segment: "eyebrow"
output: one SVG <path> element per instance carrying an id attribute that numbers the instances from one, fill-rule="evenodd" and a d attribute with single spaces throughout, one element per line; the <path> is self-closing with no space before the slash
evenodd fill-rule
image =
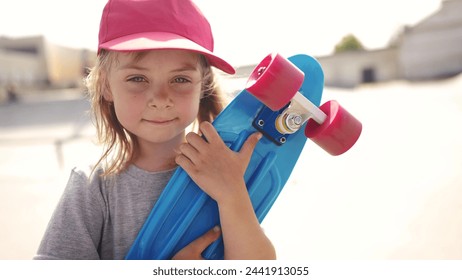
<path id="1" fill-rule="evenodd" d="M 173 73 L 191 71 L 198 71 L 199 69 L 197 65 L 196 66 L 190 63 L 184 63 L 183 65 L 179 66 L 179 67 L 169 71 L 169 72 Z M 130 62 L 128 63 L 119 67 L 118 66 L 118 70 L 127 70 L 127 69 L 143 71 L 149 71 L 149 68 L 140 66 L 135 62 Z"/>
<path id="2" fill-rule="evenodd" d="M 198 67 L 194 65 L 189 63 L 185 63 L 185 64 L 176 69 L 171 70 L 170 72 L 179 72 L 192 71 L 196 71 L 200 69 Z"/>
<path id="3" fill-rule="evenodd" d="M 142 67 L 138 65 L 135 63 L 129 63 L 124 65 L 123 65 L 117 68 L 119 69 L 116 70 L 125 70 L 130 69 L 143 71 L 147 71 L 149 69 L 145 67 Z"/>

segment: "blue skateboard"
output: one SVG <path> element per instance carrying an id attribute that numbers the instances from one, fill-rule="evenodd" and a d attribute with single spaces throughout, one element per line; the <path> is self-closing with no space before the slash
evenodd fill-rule
<path id="1" fill-rule="evenodd" d="M 286 59 L 277 54 L 272 54 L 265 58 L 255 69 L 251 75 L 246 89 L 242 90 L 214 121 L 213 125 L 226 144 L 234 151 L 239 151 L 248 136 L 259 130 L 264 136 L 257 145 L 244 176 L 250 197 L 258 220 L 262 222 L 286 183 L 299 157 L 308 136 L 330 153 L 334 155 L 343 153 L 351 147 L 358 138 L 361 131 L 361 124 L 336 103 L 328 103 L 319 108 L 323 89 L 324 77 L 321 67 L 315 59 L 306 55 L 297 55 Z M 167 185 L 139 233 L 125 259 L 170 259 L 181 249 L 216 225 L 220 224 L 217 204 L 193 182 L 183 169 L 178 168 Z M 202 254 L 205 259 L 224 259 L 224 244 L 221 238 L 208 247 Z"/>

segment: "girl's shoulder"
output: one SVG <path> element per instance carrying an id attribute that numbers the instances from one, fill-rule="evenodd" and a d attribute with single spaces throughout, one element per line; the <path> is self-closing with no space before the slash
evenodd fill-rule
<path id="1" fill-rule="evenodd" d="M 77 166 L 72 169 L 70 174 L 71 178 L 74 177 L 79 180 L 84 181 L 90 182 L 95 181 L 101 181 L 103 172 L 103 168 L 99 166 L 95 167 L 89 165 L 87 166 Z"/>
<path id="2" fill-rule="evenodd" d="M 103 172 L 103 167 L 98 167 L 94 168 L 91 166 L 76 166 L 71 170 L 67 186 L 68 189 L 74 189 L 78 192 L 86 192 L 90 193 L 101 192 L 102 188 L 106 185 L 108 180 L 102 176 Z"/>
<path id="3" fill-rule="evenodd" d="M 94 169 L 92 166 L 76 167 L 72 169 L 68 185 L 69 184 L 82 189 L 81 191 L 90 192 L 97 192 L 103 194 L 110 193 L 118 189 L 127 189 L 126 186 L 130 186 L 131 189 L 135 189 L 146 188 L 150 190 L 153 186 L 160 189 L 164 187 L 173 174 L 176 168 L 169 170 L 157 172 L 149 172 L 141 169 L 133 165 L 129 165 L 126 169 L 117 174 L 105 175 L 103 167 L 97 165 Z"/>

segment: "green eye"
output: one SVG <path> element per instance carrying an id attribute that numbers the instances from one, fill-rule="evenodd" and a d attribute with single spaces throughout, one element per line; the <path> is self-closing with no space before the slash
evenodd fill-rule
<path id="1" fill-rule="evenodd" d="M 144 82 L 147 80 L 144 77 L 140 76 L 135 76 L 133 77 L 128 78 L 128 81 L 133 82 L 139 83 Z"/>
<path id="2" fill-rule="evenodd" d="M 191 81 L 183 77 L 177 77 L 173 79 L 173 82 L 176 83 L 187 83 Z"/>

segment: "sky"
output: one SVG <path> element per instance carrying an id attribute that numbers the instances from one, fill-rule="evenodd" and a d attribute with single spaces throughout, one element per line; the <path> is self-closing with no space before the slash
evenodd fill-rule
<path id="1" fill-rule="evenodd" d="M 405 25 L 414 25 L 438 10 L 442 0 L 194 0 L 210 21 L 215 39 L 215 53 L 228 61 L 235 66 L 258 62 L 269 53 L 278 52 L 286 56 L 301 53 L 318 56 L 331 54 L 335 45 L 346 35 L 354 34 L 367 49 L 375 49 L 385 47 L 393 36 Z M 33 35 L 44 35 L 48 41 L 64 46 L 96 50 L 99 23 L 102 10 L 107 0 L 14 0 L 16 1 L 0 1 L 0 36 L 19 37 Z"/>

